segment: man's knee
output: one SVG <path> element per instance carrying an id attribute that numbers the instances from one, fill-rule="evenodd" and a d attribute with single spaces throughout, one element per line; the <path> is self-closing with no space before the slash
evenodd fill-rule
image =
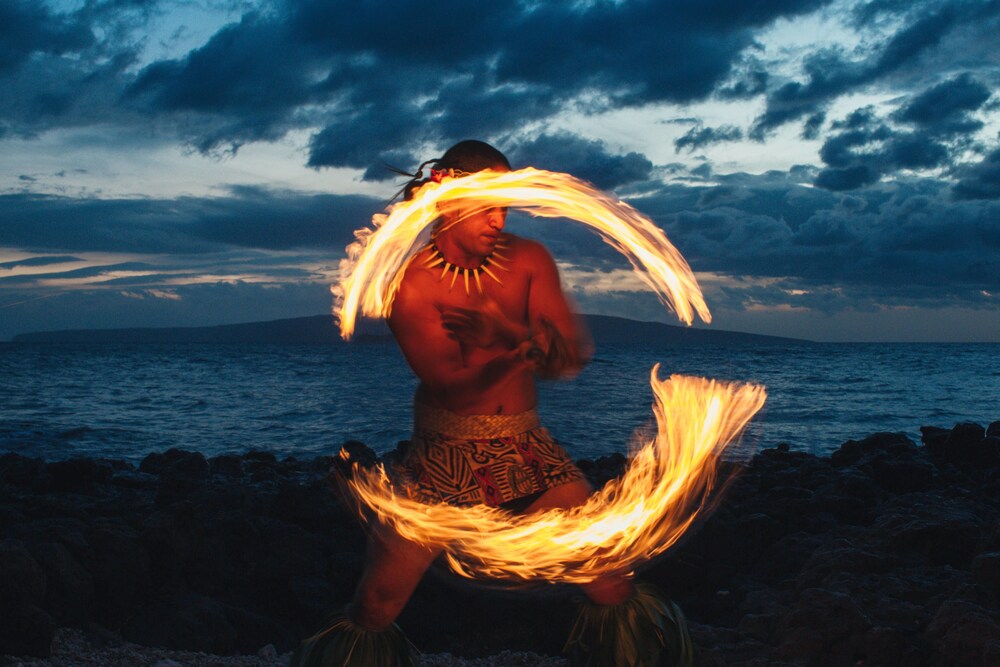
<path id="1" fill-rule="evenodd" d="M 596 580 L 582 586 L 586 595 L 594 604 L 603 605 L 615 605 L 625 601 L 633 594 L 635 589 L 632 577 L 628 575 L 611 575 Z"/>
<path id="2" fill-rule="evenodd" d="M 388 586 L 372 585 L 366 586 L 362 585 L 357 592 L 354 600 L 349 610 L 349 615 L 354 622 L 368 630 L 376 632 L 380 632 L 391 626 L 401 612 L 408 600 L 408 596 Z"/>

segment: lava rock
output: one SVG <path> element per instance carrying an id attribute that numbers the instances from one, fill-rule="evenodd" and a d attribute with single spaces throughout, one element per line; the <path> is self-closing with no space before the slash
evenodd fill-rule
<path id="1" fill-rule="evenodd" d="M 98 485 L 109 480 L 113 472 L 111 467 L 103 462 L 92 459 L 78 458 L 46 464 L 46 471 L 51 479 L 51 490 L 57 493 L 94 493 Z"/>

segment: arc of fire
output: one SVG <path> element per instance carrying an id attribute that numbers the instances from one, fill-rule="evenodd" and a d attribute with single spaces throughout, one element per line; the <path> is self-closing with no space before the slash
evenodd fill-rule
<path id="1" fill-rule="evenodd" d="M 542 581 L 583 583 L 608 573 L 631 569 L 673 546 L 704 508 L 714 486 L 720 452 L 737 438 L 766 399 L 764 387 L 681 376 L 659 380 L 657 364 L 649 377 L 655 396 L 656 435 L 633 451 L 624 475 L 597 492 L 582 507 L 518 516 L 483 506 L 469 508 L 422 504 L 399 494 L 382 467 L 368 471 L 358 468 L 349 485 L 356 499 L 407 539 L 446 549 L 446 561 L 454 572 L 467 577 L 487 577 L 521 584 Z M 388 316 L 407 262 L 424 244 L 421 233 L 450 205 L 473 211 L 500 206 L 516 207 L 538 217 L 563 217 L 589 225 L 629 260 L 637 274 L 684 323 L 692 323 L 695 313 L 706 323 L 712 319 L 690 267 L 658 227 L 627 204 L 598 191 L 570 175 L 529 168 L 511 172 L 482 172 L 423 186 L 414 197 L 373 218 L 374 227 L 359 230 L 341 265 L 341 282 L 333 289 L 342 336 L 349 339 L 359 310 L 367 316 Z"/>
<path id="2" fill-rule="evenodd" d="M 638 275 L 683 322 L 691 324 L 696 313 L 706 323 L 711 322 L 711 315 L 689 265 L 659 227 L 628 204 L 599 191 L 587 183 L 568 174 L 528 168 L 509 172 L 484 171 L 423 186 L 411 200 L 394 204 L 387 213 L 373 216 L 373 227 L 355 231 L 356 241 L 347 247 L 347 256 L 340 264 L 340 282 L 332 288 L 342 336 L 347 340 L 352 335 L 358 311 L 369 317 L 388 317 L 406 262 L 424 244 L 422 232 L 450 206 L 472 211 L 495 207 L 514 207 L 536 217 L 565 218 L 580 222 L 594 229 L 604 240 L 627 258 Z"/>

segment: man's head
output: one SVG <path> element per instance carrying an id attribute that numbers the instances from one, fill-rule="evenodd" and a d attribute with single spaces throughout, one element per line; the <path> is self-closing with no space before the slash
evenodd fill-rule
<path id="1" fill-rule="evenodd" d="M 483 208 L 456 201 L 440 209 L 441 217 L 435 225 L 434 234 L 440 242 L 450 246 L 449 250 L 464 258 L 484 257 L 492 253 L 504 225 L 507 211 L 505 207 Z M 431 178 L 443 175 L 460 178 L 462 174 L 468 174 L 488 170 L 506 172 L 511 170 L 510 163 L 500 151 L 485 142 L 474 140 L 464 140 L 452 146 L 441 157 L 431 162 L 432 166 Z M 429 179 L 418 179 L 420 175 L 406 187 L 406 199 L 410 198 L 415 190 Z"/>
<path id="2" fill-rule="evenodd" d="M 439 158 L 428 161 L 421 165 L 415 177 L 403 189 L 404 199 L 409 200 L 418 189 L 432 178 L 435 172 L 439 173 L 446 173 L 450 170 L 457 174 L 466 173 L 473 173 L 486 170 L 492 170 L 505 172 L 512 170 L 509 161 L 499 150 L 484 142 L 476 140 L 464 140 L 457 143 L 450 148 Z M 424 167 L 430 165 L 432 175 L 426 178 L 422 175 Z"/>
<path id="3" fill-rule="evenodd" d="M 509 161 L 499 150 L 484 142 L 476 140 L 463 140 L 449 148 L 437 162 L 436 169 L 443 170 L 452 169 L 463 172 L 472 173 L 489 169 L 497 171 L 510 171 L 511 167 Z"/>

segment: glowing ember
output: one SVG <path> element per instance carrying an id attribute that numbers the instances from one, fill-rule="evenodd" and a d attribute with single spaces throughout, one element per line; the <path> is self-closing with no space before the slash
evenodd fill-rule
<path id="1" fill-rule="evenodd" d="M 651 372 L 657 435 L 634 452 L 623 477 L 606 485 L 581 506 L 568 510 L 551 510 L 523 517 L 485 506 L 465 507 L 420 504 L 398 493 L 382 466 L 369 471 L 356 467 L 349 485 L 356 499 L 407 539 L 444 548 L 450 568 L 467 577 L 486 577 L 520 583 L 541 581 L 585 583 L 607 573 L 630 570 L 674 545 L 704 507 L 714 483 L 720 451 L 735 439 L 765 401 L 764 387 L 677 376 L 660 381 L 655 366 Z M 423 186 L 411 200 L 394 205 L 387 214 L 373 217 L 374 227 L 359 230 L 341 266 L 341 283 L 334 287 L 342 337 L 351 337 L 358 311 L 369 316 L 388 316 L 407 262 L 426 243 L 425 229 L 450 207 L 470 213 L 492 207 L 515 207 L 536 216 L 569 218 L 588 225 L 628 258 L 636 272 L 681 319 L 690 325 L 696 312 L 706 323 L 711 317 L 690 267 L 658 227 L 628 205 L 569 175 L 530 169 L 502 173 L 486 171 Z"/>
<path id="2" fill-rule="evenodd" d="M 690 324 L 696 312 L 703 321 L 710 322 L 711 316 L 690 267 L 660 229 L 629 205 L 600 192 L 585 182 L 566 174 L 528 168 L 510 172 L 484 171 L 423 186 L 412 200 L 395 204 L 387 214 L 373 216 L 374 229 L 364 228 L 355 232 L 357 241 L 347 248 L 348 256 L 341 264 L 341 283 L 331 289 L 337 298 L 337 308 L 342 336 L 348 339 L 353 332 L 358 308 L 365 316 L 388 317 L 407 260 L 424 244 L 423 230 L 451 206 L 470 212 L 496 207 L 515 207 L 537 217 L 564 217 L 581 222 L 591 227 L 629 260 L 640 277 L 683 322 Z"/>
<path id="3" fill-rule="evenodd" d="M 714 482 L 721 448 L 735 439 L 765 401 L 765 389 L 755 385 L 739 385 L 676 375 L 663 382 L 656 377 L 658 365 L 653 368 L 651 380 L 656 402 L 654 409 L 657 425 L 656 437 L 635 452 L 624 475 L 595 493 L 584 505 L 568 510 L 552 510 L 527 516 L 519 516 L 484 506 L 458 508 L 444 504 L 426 505 L 396 494 L 383 468 L 367 471 L 358 469 L 349 486 L 360 501 L 407 539 L 447 548 L 447 562 L 454 571 L 466 577 L 487 577 L 521 583 L 537 581 L 584 583 L 606 573 L 631 569 L 673 546 L 704 506 Z"/>

